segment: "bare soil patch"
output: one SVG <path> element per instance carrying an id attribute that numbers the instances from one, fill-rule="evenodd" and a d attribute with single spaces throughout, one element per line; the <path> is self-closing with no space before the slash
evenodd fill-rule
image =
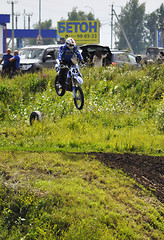
<path id="1" fill-rule="evenodd" d="M 133 154 L 127 153 L 123 154 L 105 153 L 90 153 L 95 155 L 97 159 L 105 164 L 109 167 L 111 168 L 120 169 L 148 189 L 153 192 L 154 195 L 162 202 L 164 202 L 164 157 L 160 156 L 152 156 Z"/>

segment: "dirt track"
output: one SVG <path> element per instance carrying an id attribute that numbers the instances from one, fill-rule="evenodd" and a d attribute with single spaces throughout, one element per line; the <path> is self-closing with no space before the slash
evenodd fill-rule
<path id="1" fill-rule="evenodd" d="M 143 155 L 125 153 L 127 154 L 123 154 L 101 153 L 93 153 L 96 157 L 96 158 L 108 166 L 112 168 L 115 168 L 120 169 L 127 174 L 132 177 L 145 187 L 153 192 L 161 202 L 164 202 L 164 157 L 149 156 Z"/>

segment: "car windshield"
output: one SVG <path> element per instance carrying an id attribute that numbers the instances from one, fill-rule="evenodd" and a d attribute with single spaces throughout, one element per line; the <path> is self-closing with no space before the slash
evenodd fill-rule
<path id="1" fill-rule="evenodd" d="M 129 60 L 126 54 L 122 53 L 117 53 L 115 54 L 114 52 L 113 57 L 113 61 L 121 62 L 119 61 L 123 62 L 121 61 L 125 62 L 129 62 Z"/>
<path id="2" fill-rule="evenodd" d="M 21 50 L 20 50 L 19 54 L 22 60 L 23 59 L 40 59 L 42 58 L 43 50 L 44 49 L 23 49 Z"/>
<path id="3" fill-rule="evenodd" d="M 149 48 L 147 51 L 147 55 L 158 55 L 159 51 L 158 48 Z"/>
<path id="4" fill-rule="evenodd" d="M 135 56 L 134 56 L 130 54 L 128 55 L 131 63 L 136 63 L 136 59 Z"/>

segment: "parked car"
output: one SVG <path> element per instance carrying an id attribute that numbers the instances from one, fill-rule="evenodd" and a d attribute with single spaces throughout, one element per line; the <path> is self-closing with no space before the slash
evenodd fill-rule
<path id="1" fill-rule="evenodd" d="M 122 67 L 122 66 L 126 64 L 130 66 L 135 67 L 137 68 L 141 66 L 135 55 L 128 51 L 124 50 L 111 50 L 112 54 L 112 64 L 118 66 Z"/>
<path id="2" fill-rule="evenodd" d="M 21 48 L 19 52 L 20 60 L 20 64 L 21 72 L 24 73 L 29 73 L 29 72 L 33 73 L 36 71 L 41 70 L 44 68 L 54 68 L 54 67 L 56 63 L 57 55 L 60 45 L 37 45 L 35 46 L 28 46 Z"/>
<path id="3" fill-rule="evenodd" d="M 147 60 L 151 60 L 155 61 L 158 56 L 160 52 L 164 52 L 164 48 L 160 47 L 148 47 L 146 50 L 146 58 Z"/>
<path id="4" fill-rule="evenodd" d="M 107 65 L 111 64 L 112 60 L 112 54 L 109 47 L 108 46 L 104 46 L 99 44 L 86 44 L 81 46 L 80 47 L 82 56 L 83 56 L 85 62 L 89 62 L 92 66 L 91 62 L 92 64 L 93 56 L 94 56 L 97 49 L 100 49 L 101 52 L 104 56 L 107 52 L 107 58 L 106 56 L 103 60 L 103 66 L 109 66 Z"/>

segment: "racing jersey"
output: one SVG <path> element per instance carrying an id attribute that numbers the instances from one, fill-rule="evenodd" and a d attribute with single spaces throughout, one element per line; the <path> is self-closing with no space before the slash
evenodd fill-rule
<path id="1" fill-rule="evenodd" d="M 76 54 L 80 61 L 84 59 L 83 58 L 81 54 L 77 48 L 77 46 L 73 46 L 75 47 L 73 49 L 69 49 L 66 45 L 66 44 L 62 46 L 61 46 L 58 52 L 58 57 L 59 61 L 64 60 L 68 62 L 71 61 L 71 57 L 72 58 L 74 54 Z"/>

